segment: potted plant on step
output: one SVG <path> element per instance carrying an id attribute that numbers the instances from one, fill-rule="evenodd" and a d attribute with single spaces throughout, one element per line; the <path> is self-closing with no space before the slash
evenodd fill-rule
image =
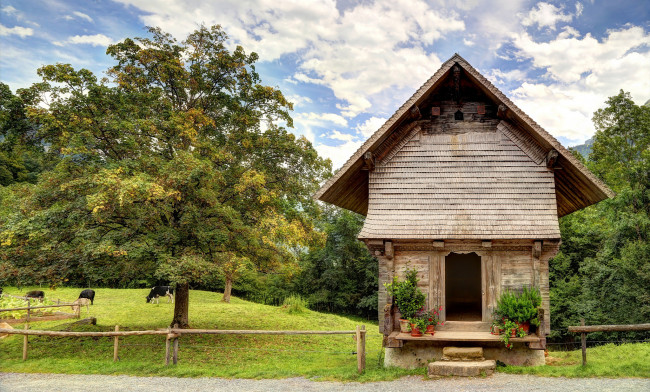
<path id="1" fill-rule="evenodd" d="M 405 333 L 408 332 L 408 319 L 416 316 L 417 312 L 421 310 L 425 304 L 425 295 L 417 288 L 418 279 L 416 270 L 407 269 L 405 272 L 405 281 L 400 281 L 396 275 L 391 283 L 385 284 L 388 294 L 394 298 L 394 302 L 401 314 L 400 325 L 400 331 Z"/>
<path id="2" fill-rule="evenodd" d="M 428 311 L 423 313 L 424 318 L 426 323 L 426 329 L 425 334 L 435 335 L 435 326 L 439 324 L 439 313 L 442 309 L 442 305 L 438 310 L 432 309 Z"/>
<path id="3" fill-rule="evenodd" d="M 423 315 L 418 315 L 408 319 L 411 332 L 411 336 L 416 337 L 422 337 L 425 330 L 426 330 L 428 321 Z"/>

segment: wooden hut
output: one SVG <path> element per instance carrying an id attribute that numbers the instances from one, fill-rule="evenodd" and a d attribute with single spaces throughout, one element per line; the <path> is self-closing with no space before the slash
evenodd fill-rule
<path id="1" fill-rule="evenodd" d="M 385 336 L 386 362 L 391 365 L 412 366 L 440 357 L 443 346 L 483 346 L 485 355 L 512 364 L 542 364 L 545 339 L 549 332 L 549 260 L 557 253 L 560 243 L 558 218 L 610 197 L 614 194 L 552 136 L 538 125 L 460 56 L 454 55 L 378 130 L 356 152 L 316 194 L 315 198 L 367 216 L 359 236 L 379 262 L 379 326 Z M 543 299 L 543 322 L 536 335 L 516 339 L 515 350 L 507 350 L 489 330 L 496 302 L 503 289 L 520 289 L 525 286 L 539 286 Z M 429 308 L 443 307 L 442 319 L 445 323 L 432 338 L 415 338 L 399 333 L 396 310 L 384 287 L 395 275 L 402 276 L 406 268 L 417 268 L 421 290 L 426 294 Z"/>

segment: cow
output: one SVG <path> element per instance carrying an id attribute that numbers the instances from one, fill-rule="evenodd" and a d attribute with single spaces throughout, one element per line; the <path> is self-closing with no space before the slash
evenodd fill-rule
<path id="1" fill-rule="evenodd" d="M 80 294 L 78 298 L 81 299 L 88 299 L 90 300 L 90 304 L 93 305 L 94 301 L 95 293 L 95 291 L 91 289 L 84 289 Z"/>
<path id="2" fill-rule="evenodd" d="M 80 314 L 80 310 L 82 306 L 86 306 L 88 311 L 89 311 L 89 304 L 91 304 L 91 300 L 88 298 L 83 298 L 81 297 L 76 300 L 73 303 L 72 310 L 73 308 L 74 313 L 79 314 Z"/>
<path id="3" fill-rule="evenodd" d="M 25 298 L 34 298 L 39 299 L 40 302 L 42 302 L 44 298 L 45 295 L 43 291 L 39 290 L 32 290 L 34 291 L 30 291 L 25 294 Z"/>
<path id="4" fill-rule="evenodd" d="M 156 303 L 159 303 L 159 296 L 168 296 L 168 302 L 174 303 L 174 288 L 170 286 L 154 286 L 151 290 L 149 294 L 146 298 L 146 303 L 153 303 L 153 300 L 156 300 Z"/>

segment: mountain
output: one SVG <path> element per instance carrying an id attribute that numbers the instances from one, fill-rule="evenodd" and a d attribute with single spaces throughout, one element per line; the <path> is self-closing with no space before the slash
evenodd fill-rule
<path id="1" fill-rule="evenodd" d="M 574 146 L 572 148 L 579 152 L 585 159 L 588 158 L 589 154 L 591 153 L 593 144 L 594 142 L 593 137 L 591 138 L 584 142 L 586 143 L 580 145 Z"/>

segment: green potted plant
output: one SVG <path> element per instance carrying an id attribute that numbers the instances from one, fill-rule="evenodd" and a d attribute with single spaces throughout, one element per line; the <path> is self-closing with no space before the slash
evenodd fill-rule
<path id="1" fill-rule="evenodd" d="M 413 316 L 408 319 L 409 324 L 411 333 L 411 336 L 418 337 L 422 337 L 424 332 L 427 327 L 427 318 L 421 314 L 417 316 Z"/>
<path id="2" fill-rule="evenodd" d="M 512 349 L 512 343 L 510 342 L 510 338 L 517 337 L 524 337 L 525 333 L 522 328 L 520 328 L 513 320 L 506 319 L 504 322 L 504 333 L 500 336 L 500 340 L 504 342 L 506 349 Z"/>
<path id="3" fill-rule="evenodd" d="M 405 272 L 405 280 L 401 281 L 395 276 L 392 282 L 384 285 L 388 292 L 394 299 L 394 302 L 398 308 L 401 314 L 400 323 L 400 328 L 401 332 L 408 332 L 408 319 L 415 317 L 418 311 L 424 307 L 425 303 L 425 296 L 417 287 L 418 279 L 416 270 L 407 269 Z"/>
<path id="4" fill-rule="evenodd" d="M 425 320 L 426 325 L 426 329 L 425 333 L 432 335 L 434 335 L 435 331 L 435 326 L 439 324 L 439 313 L 442 309 L 442 305 L 438 310 L 432 309 L 426 312 L 422 315 Z"/>
<path id="5" fill-rule="evenodd" d="M 534 288 L 524 287 L 521 294 L 508 290 L 502 293 L 498 301 L 495 313 L 495 320 L 501 320 L 499 324 L 503 323 L 507 320 L 514 322 L 527 334 L 531 324 L 535 326 L 539 326 L 538 313 L 538 309 L 541 304 L 541 295 L 538 289 Z"/>

